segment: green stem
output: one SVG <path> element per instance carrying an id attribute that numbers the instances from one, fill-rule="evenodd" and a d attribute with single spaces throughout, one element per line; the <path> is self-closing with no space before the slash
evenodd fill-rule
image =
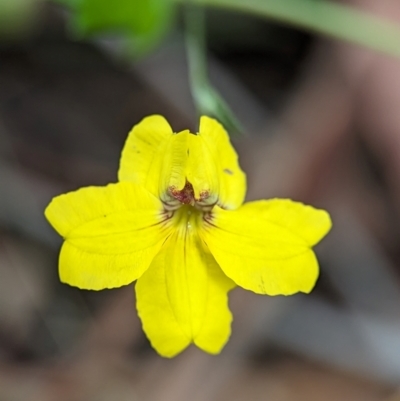
<path id="1" fill-rule="evenodd" d="M 215 116 L 224 124 L 226 128 L 232 132 L 242 132 L 243 130 L 240 124 L 229 107 L 218 93 L 209 82 L 207 70 L 207 54 L 205 28 L 205 19 L 204 8 L 191 4 L 187 4 L 184 10 L 185 30 L 185 39 L 189 76 L 190 89 L 197 111 L 199 115 L 203 114 Z"/>
<path id="2" fill-rule="evenodd" d="M 206 55 L 205 32 L 205 20 L 204 11 L 202 8 L 191 5 L 187 5 L 184 10 L 185 16 L 184 20 L 185 24 L 185 38 L 190 85 L 192 91 L 204 85 L 208 85 L 207 62 Z"/>
<path id="3" fill-rule="evenodd" d="M 258 16 L 270 18 L 336 38 L 352 42 L 376 50 L 400 57 L 400 27 L 394 23 L 348 6 L 325 0 L 179 0 L 183 2 L 195 4 L 201 6 L 209 6 L 249 13 Z"/>

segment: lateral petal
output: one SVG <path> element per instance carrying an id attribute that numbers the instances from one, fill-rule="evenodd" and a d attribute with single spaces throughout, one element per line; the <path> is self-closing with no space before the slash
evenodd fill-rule
<path id="1" fill-rule="evenodd" d="M 205 178 L 209 180 L 211 187 L 216 187 L 215 181 L 218 177 L 218 191 L 219 199 L 218 204 L 225 209 L 236 209 L 243 203 L 246 191 L 246 176 L 239 166 L 237 154 L 230 142 L 228 134 L 220 123 L 213 119 L 203 115 L 200 120 L 200 126 L 196 141 L 198 150 L 193 156 L 189 155 L 189 163 L 192 159 L 191 165 L 196 168 L 193 177 L 197 176 L 199 181 L 194 187 L 195 192 L 203 190 L 200 185 Z"/>
<path id="2" fill-rule="evenodd" d="M 152 345 L 160 355 L 167 357 L 173 357 L 187 347 L 190 343 L 194 343 L 200 348 L 207 352 L 214 354 L 218 353 L 228 340 L 230 333 L 230 325 L 232 317 L 227 304 L 227 292 L 234 286 L 233 282 L 224 275 L 212 256 L 202 243 L 193 228 L 187 228 L 183 227 L 170 236 L 148 270 L 141 276 L 136 285 L 137 307 L 143 326 L 144 330 Z"/>
<path id="3" fill-rule="evenodd" d="M 45 211 L 45 216 L 52 225 L 65 240 L 60 254 L 59 271 L 61 281 L 80 288 L 96 290 L 117 287 L 130 283 L 138 278 L 148 267 L 165 239 L 173 230 L 163 214 L 161 202 L 142 187 L 132 183 L 125 182 L 101 187 L 89 187 L 55 197 Z"/>
<path id="4" fill-rule="evenodd" d="M 201 235 L 224 273 L 240 286 L 260 294 L 277 295 L 289 295 L 299 292 L 309 293 L 314 286 L 319 273 L 318 263 L 314 253 L 311 248 L 331 229 L 331 221 L 327 212 L 288 200 L 275 199 L 270 201 L 251 202 L 234 211 L 227 211 L 217 207 L 213 209 L 212 218 L 205 222 L 201 231 Z"/>
<path id="5" fill-rule="evenodd" d="M 314 246 L 328 233 L 332 225 L 329 214 L 324 210 L 318 209 L 300 202 L 296 202 L 289 199 L 277 199 L 264 200 L 245 203 L 242 207 L 243 211 L 252 215 L 256 214 L 262 218 L 271 222 L 279 226 L 285 227 L 292 232 L 304 239 L 309 246 Z"/>

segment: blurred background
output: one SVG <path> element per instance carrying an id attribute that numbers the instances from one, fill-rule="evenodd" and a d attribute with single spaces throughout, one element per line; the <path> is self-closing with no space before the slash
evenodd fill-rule
<path id="1" fill-rule="evenodd" d="M 0 401 L 142 401 L 259 401 L 315 401 L 395 401 L 400 399 L 400 3 L 396 0 L 345 0 L 333 3 L 323 0 L 195 0 L 189 1 L 149 0 L 58 0 L 0 0 Z M 321 267 L 321 275 L 311 296 L 262 297 L 237 288 L 231 292 L 230 305 L 234 318 L 231 340 L 219 356 L 210 356 L 192 347 L 171 361 L 160 357 L 150 348 L 136 313 L 133 286 L 99 292 L 81 291 L 58 282 L 57 261 L 61 240 L 44 219 L 43 210 L 54 195 L 88 185 L 103 185 L 116 180 L 120 152 L 129 129 L 146 115 L 162 113 L 176 131 L 188 128 L 196 131 L 200 112 L 215 116 L 228 128 L 248 177 L 248 200 L 286 196 L 330 211 L 335 228 L 316 249 Z"/>

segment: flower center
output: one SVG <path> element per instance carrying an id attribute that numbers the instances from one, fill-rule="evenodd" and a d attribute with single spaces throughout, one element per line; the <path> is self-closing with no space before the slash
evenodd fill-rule
<path id="1" fill-rule="evenodd" d="M 166 194 L 162 198 L 166 210 L 172 211 L 177 209 L 184 205 L 189 205 L 201 211 L 206 212 L 211 211 L 214 206 L 217 202 L 217 197 L 210 196 L 209 191 L 204 191 L 199 193 L 199 198 L 196 198 L 193 186 L 189 181 L 186 181 L 185 185 L 182 189 L 178 190 L 173 186 L 169 187 Z"/>
<path id="2" fill-rule="evenodd" d="M 187 181 L 183 189 L 181 190 L 177 190 L 173 187 L 169 189 L 169 191 L 173 198 L 177 199 L 181 204 L 190 205 L 188 204 L 194 205 L 195 202 L 194 191 L 192 184 Z"/>

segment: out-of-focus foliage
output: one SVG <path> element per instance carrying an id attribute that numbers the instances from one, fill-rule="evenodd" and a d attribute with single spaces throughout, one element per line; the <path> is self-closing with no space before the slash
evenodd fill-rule
<path id="1" fill-rule="evenodd" d="M 73 21 L 72 25 L 75 32 L 83 36 L 107 32 L 125 33 L 135 44 L 138 51 L 147 50 L 159 40 L 171 25 L 174 8 L 176 4 L 195 4 L 201 6 L 217 7 L 244 12 L 298 26 L 314 32 L 355 43 L 394 55 L 400 56 L 400 28 L 395 24 L 349 6 L 326 0 L 183 0 L 115 0 L 111 2 L 107 0 L 54 0 L 67 6 L 73 11 Z M 36 0 L 0 0 L 0 3 L 8 4 L 13 7 L 24 2 L 32 2 Z"/>
<path id="2" fill-rule="evenodd" d="M 190 2 L 198 5 L 224 8 L 253 14 L 257 16 L 281 21 L 286 24 L 298 26 L 314 32 L 348 41 L 396 56 L 400 58 L 400 27 L 394 23 L 371 14 L 360 11 L 353 7 L 325 0 L 205 0 L 190 0 Z"/>
<path id="3" fill-rule="evenodd" d="M 125 35 L 130 45 L 130 49 L 136 55 L 150 50 L 166 33 L 171 25 L 173 18 L 173 10 L 174 6 L 171 0 L 115 0 L 111 2 L 108 0 L 58 0 L 58 2 L 63 4 L 70 8 L 73 12 L 71 26 L 73 32 L 79 36 L 91 36 L 104 33 L 121 34 Z"/>
<path id="4" fill-rule="evenodd" d="M 123 38 L 128 56 L 139 56 L 148 53 L 161 41 L 171 27 L 176 6 L 181 5 L 185 8 L 199 5 L 198 10 L 206 6 L 223 8 L 241 13 L 247 13 L 281 22 L 290 25 L 295 25 L 313 32 L 351 42 L 400 57 L 400 28 L 395 24 L 349 6 L 325 0 L 144 0 L 53 0 L 71 9 L 70 27 L 73 34 L 78 37 L 91 37 L 96 35 L 117 34 Z M 213 115 L 227 126 L 230 131 L 240 131 L 240 125 L 227 105 L 211 85 L 207 76 L 206 65 L 205 44 L 201 43 L 205 37 L 197 12 L 186 25 L 190 87 L 192 91 L 193 99 L 199 114 Z M 15 36 L 28 31 L 37 12 L 36 5 L 44 0 L 0 0 L 0 36 Z"/>
<path id="5" fill-rule="evenodd" d="M 400 57 L 400 29 L 397 25 L 360 11 L 352 7 L 326 0 L 169 0 L 52 0 L 65 6 L 71 11 L 69 25 L 74 36 L 83 38 L 109 34 L 122 36 L 128 56 L 136 57 L 147 54 L 163 39 L 173 23 L 174 12 L 177 5 L 185 7 L 197 5 L 197 11 L 206 6 L 221 8 L 275 20 L 290 25 L 295 25 L 310 31 L 348 41 Z M 205 52 L 203 18 L 197 21 L 199 12 L 190 18 L 191 22 L 186 24 L 187 48 L 190 85 L 194 102 L 199 113 L 212 115 L 224 123 L 230 131 L 240 131 L 240 125 L 226 103 L 209 82 L 206 69 L 207 62 Z M 37 20 L 38 9 L 37 5 L 46 0 L 0 0 L 0 37 L 16 37 L 31 30 L 32 22 Z"/>
<path id="6" fill-rule="evenodd" d="M 38 21 L 39 9 L 42 2 L 41 0 L 0 0 L 0 39 L 10 39 L 19 38 L 30 33 Z"/>

